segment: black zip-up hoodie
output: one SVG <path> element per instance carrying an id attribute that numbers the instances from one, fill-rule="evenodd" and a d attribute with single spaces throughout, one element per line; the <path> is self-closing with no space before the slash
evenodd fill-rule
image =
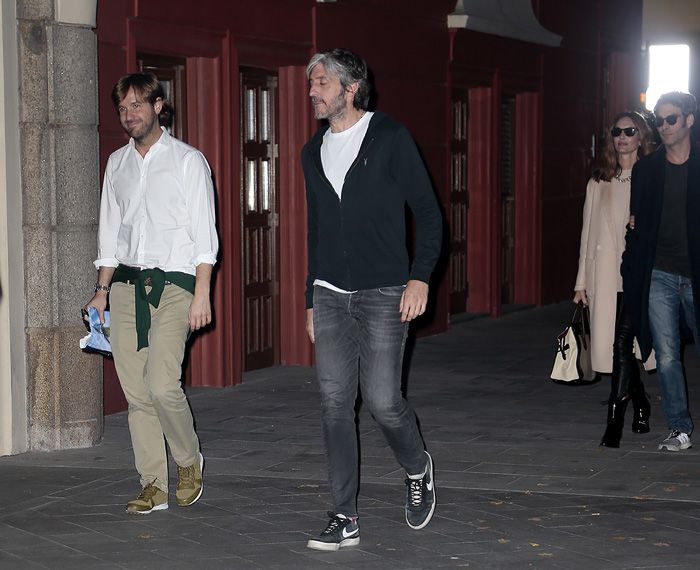
<path id="1" fill-rule="evenodd" d="M 302 162 L 306 184 L 308 223 L 308 273 L 306 291 L 306 308 L 313 307 L 313 283 L 315 279 L 324 280 L 344 290 L 357 290 L 402 285 L 412 278 L 428 283 L 441 249 L 442 231 L 442 218 L 425 166 L 407 129 L 384 113 L 374 112 L 357 156 L 346 175 L 340 199 L 325 175 L 322 166 L 320 151 L 327 125 L 321 128 L 302 149 Z M 405 212 L 407 202 L 416 220 L 415 255 L 409 273 L 409 261 L 406 243 Z"/>

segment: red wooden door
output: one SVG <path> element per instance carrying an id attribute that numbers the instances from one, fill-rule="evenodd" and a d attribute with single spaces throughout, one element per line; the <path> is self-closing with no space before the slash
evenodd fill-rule
<path id="1" fill-rule="evenodd" d="M 469 289 L 467 271 L 467 213 L 469 205 L 469 196 L 467 184 L 468 141 L 467 136 L 467 131 L 469 108 L 467 90 L 454 89 L 452 99 L 451 146 L 450 223 L 450 291 L 449 310 L 450 314 L 466 312 L 467 301 Z"/>
<path id="2" fill-rule="evenodd" d="M 142 53 L 137 56 L 138 69 L 155 73 L 164 90 L 166 99 L 172 106 L 174 111 L 166 127 L 172 135 L 186 142 L 187 138 L 186 72 L 186 62 L 184 58 L 172 57 Z M 126 409 L 128 405 L 120 386 L 113 360 L 105 357 L 103 368 L 103 407 L 105 415 L 122 411 Z"/>
<path id="3" fill-rule="evenodd" d="M 242 277 L 243 281 L 244 371 L 272 366 L 279 362 L 279 283 L 277 189 L 276 94 L 277 79 L 275 75 L 261 70 L 244 69 L 241 73 L 241 146 L 242 152 L 241 177 L 243 257 Z"/>
<path id="4" fill-rule="evenodd" d="M 141 71 L 150 71 L 157 76 L 164 91 L 166 101 L 170 103 L 173 112 L 167 124 L 163 125 L 167 128 L 171 134 L 180 140 L 187 142 L 187 83 L 186 62 L 185 58 L 181 58 L 147 54 L 138 54 L 138 66 Z"/>
<path id="5" fill-rule="evenodd" d="M 513 304 L 515 296 L 515 240 L 516 236 L 515 217 L 516 210 L 515 193 L 515 163 L 514 148 L 515 96 L 503 96 L 501 102 L 500 125 L 500 141 L 499 170 L 501 206 L 501 304 Z"/>

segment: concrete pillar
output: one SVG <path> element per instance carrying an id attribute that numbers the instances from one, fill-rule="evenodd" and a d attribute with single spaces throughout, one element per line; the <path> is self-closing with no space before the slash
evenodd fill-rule
<path id="1" fill-rule="evenodd" d="M 0 231 L 0 455 L 19 453 L 27 449 L 27 426 L 24 292 L 22 229 L 21 217 L 22 201 L 20 175 L 18 99 L 17 37 L 16 32 L 17 22 L 14 2 L 0 2 Z"/>
<path id="2" fill-rule="evenodd" d="M 96 273 L 91 263 L 96 251 L 96 234 L 99 194 L 99 168 L 97 122 L 97 54 L 96 37 L 90 25 L 56 21 L 61 2 L 52 0 L 16 0 L 20 99 L 19 118 L 21 162 L 22 206 L 26 324 L 26 364 L 29 449 L 38 450 L 91 446 L 102 436 L 102 357 L 81 353 L 77 340 L 86 333 L 80 319 L 80 309 L 91 296 Z"/>

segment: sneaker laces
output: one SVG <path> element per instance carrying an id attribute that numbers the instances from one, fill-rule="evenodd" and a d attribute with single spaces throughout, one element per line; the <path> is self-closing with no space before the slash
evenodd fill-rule
<path id="1" fill-rule="evenodd" d="M 338 530 L 343 522 L 350 519 L 340 516 L 330 511 L 326 514 L 331 518 L 325 530 L 321 533 L 322 535 L 331 534 Z"/>
<path id="2" fill-rule="evenodd" d="M 406 480 L 409 487 L 408 491 L 409 493 L 409 499 L 410 507 L 420 507 L 423 502 L 423 488 L 424 478 L 419 479 L 408 479 Z"/>
<path id="3" fill-rule="evenodd" d="M 675 430 L 675 429 L 671 431 L 667 439 L 676 438 L 681 435 L 681 432 L 679 430 Z"/>
<path id="4" fill-rule="evenodd" d="M 137 500 L 141 500 L 148 501 L 157 493 L 158 489 L 151 484 L 149 484 L 143 488 L 141 492 L 137 498 Z"/>
<path id="5" fill-rule="evenodd" d="M 178 466 L 178 488 L 194 488 L 195 484 L 195 467 L 196 466 L 192 465 L 187 467 L 182 467 Z"/>

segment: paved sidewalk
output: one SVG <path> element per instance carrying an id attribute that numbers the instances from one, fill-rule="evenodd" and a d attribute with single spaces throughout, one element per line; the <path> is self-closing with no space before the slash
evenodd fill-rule
<path id="1" fill-rule="evenodd" d="M 570 313 L 569 303 L 512 313 L 497 321 L 483 318 L 457 324 L 447 333 L 417 341 L 407 388 L 435 462 L 438 507 L 432 523 L 422 531 L 409 530 L 403 519 L 404 478 L 373 421 L 363 412 L 359 426 L 362 434 L 361 545 L 330 554 L 306 549 L 306 540 L 326 526 L 327 495 L 316 386 L 311 368 L 280 367 L 247 374 L 243 385 L 228 389 L 190 389 L 189 393 L 206 459 L 203 499 L 189 508 L 178 508 L 171 492 L 171 509 L 144 516 L 126 515 L 124 505 L 138 490 L 124 413 L 106 418 L 104 442 L 95 448 L 0 458 L 0 569 L 288 569 L 347 568 L 369 570 L 456 568 L 489 569 L 698 569 L 700 558 L 700 445 L 682 453 L 657 452 L 656 445 L 666 435 L 654 375 L 645 378 L 653 409 L 651 434 L 636 435 L 627 427 L 619 450 L 598 447 L 604 424 L 608 382 L 576 387 L 557 385 L 548 380 L 556 337 Z M 700 403 L 700 364 L 693 348 L 687 354 L 694 408 Z"/>

